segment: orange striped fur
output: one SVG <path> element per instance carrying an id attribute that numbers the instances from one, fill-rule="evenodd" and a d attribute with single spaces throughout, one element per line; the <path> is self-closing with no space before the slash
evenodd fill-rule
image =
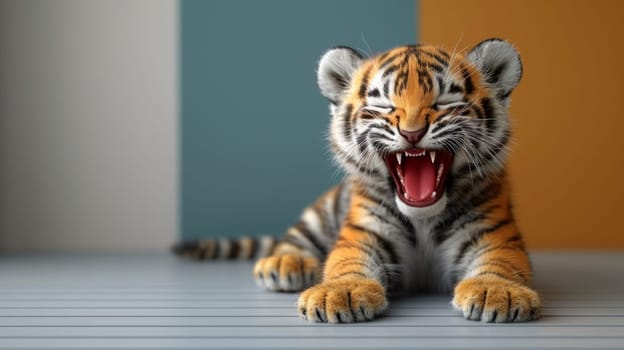
<path id="1" fill-rule="evenodd" d="M 452 303 L 467 319 L 491 322 L 519 322 L 539 318 L 541 307 L 538 295 L 529 287 L 532 273 L 526 250 L 512 212 L 509 182 L 505 164 L 510 133 L 507 111 L 512 90 L 519 82 L 522 72 L 519 55 L 509 43 L 496 39 L 483 41 L 469 52 L 457 52 L 434 46 L 418 45 L 399 47 L 371 58 L 365 58 L 353 49 L 338 47 L 327 52 L 319 62 L 318 81 L 322 94 L 328 98 L 332 116 L 329 141 L 337 164 L 346 171 L 345 179 L 304 211 L 299 222 L 287 230 L 284 238 L 272 248 L 270 254 L 256 262 L 254 277 L 259 286 L 274 291 L 302 291 L 298 305 L 299 314 L 310 321 L 340 323 L 369 320 L 383 313 L 388 306 L 388 293 L 418 291 L 454 292 Z"/>

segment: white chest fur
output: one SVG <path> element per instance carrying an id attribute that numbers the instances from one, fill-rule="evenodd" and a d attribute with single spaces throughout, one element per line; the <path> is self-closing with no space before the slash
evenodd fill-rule
<path id="1" fill-rule="evenodd" d="M 448 292 L 452 290 L 452 260 L 449 248 L 446 244 L 439 245 L 435 242 L 434 233 L 434 227 L 437 222 L 431 221 L 416 220 L 412 220 L 416 234 L 416 245 L 411 247 L 403 252 L 407 258 L 404 268 L 404 282 L 408 290 L 430 292 Z"/>

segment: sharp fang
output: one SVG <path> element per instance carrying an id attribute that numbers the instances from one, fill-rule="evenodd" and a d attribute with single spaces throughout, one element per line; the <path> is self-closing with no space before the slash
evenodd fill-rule
<path id="1" fill-rule="evenodd" d="M 399 165 L 401 165 L 402 161 L 403 154 L 401 153 L 396 153 L 396 158 Z"/>
<path id="2" fill-rule="evenodd" d="M 434 151 L 432 151 L 428 154 L 430 154 L 431 162 L 434 163 L 435 163 L 436 152 Z"/>

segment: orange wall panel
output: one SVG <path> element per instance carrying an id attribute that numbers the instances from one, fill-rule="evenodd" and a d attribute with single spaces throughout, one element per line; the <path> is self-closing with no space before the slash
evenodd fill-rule
<path id="1" fill-rule="evenodd" d="M 514 132 L 510 165 L 516 213 L 521 229 L 530 248 L 616 249 L 624 248 L 624 114 L 624 20 L 624 1 L 570 1 L 420 0 L 420 41 L 466 50 L 483 39 L 494 37 L 504 38 L 514 43 L 522 56 L 524 68 L 523 80 L 512 95 L 511 114 Z"/>

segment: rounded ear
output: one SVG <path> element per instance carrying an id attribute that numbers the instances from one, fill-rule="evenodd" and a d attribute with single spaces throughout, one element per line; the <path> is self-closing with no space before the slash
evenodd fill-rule
<path id="1" fill-rule="evenodd" d="M 350 47 L 336 47 L 328 51 L 321 57 L 318 68 L 317 75 L 318 83 L 321 93 L 330 100 L 331 104 L 338 105 L 342 100 L 344 94 L 350 86 L 353 74 L 363 61 L 363 56 L 358 52 Z"/>
<path id="2" fill-rule="evenodd" d="M 488 39 L 480 43 L 473 48 L 468 55 L 468 59 L 473 63 L 480 72 L 486 82 L 495 90 L 496 98 L 502 102 L 506 103 L 510 94 L 520 81 L 522 74 L 522 64 L 519 54 L 509 42 L 499 39 Z"/>

